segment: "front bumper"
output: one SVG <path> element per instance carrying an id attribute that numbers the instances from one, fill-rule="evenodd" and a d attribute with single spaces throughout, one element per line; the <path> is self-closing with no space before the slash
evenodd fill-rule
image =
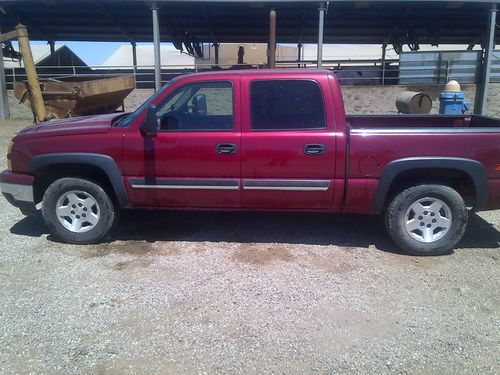
<path id="1" fill-rule="evenodd" d="M 23 214 L 30 214 L 36 212 L 36 206 L 34 200 L 34 195 L 33 184 L 34 178 L 29 175 L 16 173 L 8 171 L 5 171 L 0 174 L 0 188 L 6 200 L 14 206 L 20 208 Z"/>

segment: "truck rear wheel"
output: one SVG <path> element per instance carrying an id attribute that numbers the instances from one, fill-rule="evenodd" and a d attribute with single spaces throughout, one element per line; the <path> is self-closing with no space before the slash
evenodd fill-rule
<path id="1" fill-rule="evenodd" d="M 46 191 L 43 198 L 42 213 L 45 223 L 51 233 L 56 237 L 67 243 L 80 244 L 96 243 L 108 233 L 116 219 L 116 211 L 112 201 L 103 188 L 91 181 L 79 178 L 63 178 L 57 180 L 50 185 Z"/>
<path id="2" fill-rule="evenodd" d="M 447 186 L 432 184 L 425 184 L 408 188 L 397 195 L 389 205 L 385 213 L 386 225 L 389 234 L 395 243 L 404 251 L 413 255 L 440 255 L 450 252 L 462 238 L 466 228 L 468 219 L 468 212 L 464 200 L 457 191 Z"/>

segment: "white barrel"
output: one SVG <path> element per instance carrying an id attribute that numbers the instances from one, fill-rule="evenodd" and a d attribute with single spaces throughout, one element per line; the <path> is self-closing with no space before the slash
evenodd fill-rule
<path id="1" fill-rule="evenodd" d="M 406 91 L 401 93 L 398 97 L 396 102 L 396 106 L 399 112 L 405 114 L 427 114 L 431 111 L 432 107 L 432 100 L 429 95 L 421 92 L 416 92 Z"/>
<path id="2" fill-rule="evenodd" d="M 461 92 L 461 87 L 458 81 L 454 80 L 450 80 L 445 86 L 445 87 L 444 91 L 451 92 Z"/>

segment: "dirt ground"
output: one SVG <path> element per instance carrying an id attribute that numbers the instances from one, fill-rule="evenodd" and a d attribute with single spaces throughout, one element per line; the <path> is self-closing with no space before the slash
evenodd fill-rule
<path id="1" fill-rule="evenodd" d="M 175 374 L 179 373 L 270 374 L 500 374 L 500 210 L 471 215 L 469 228 L 455 252 L 449 256 L 419 258 L 401 254 L 389 240 L 380 217 L 341 215 L 255 213 L 125 212 L 113 233 L 101 245 L 79 246 L 62 244 L 47 234 L 40 215 L 24 217 L 0 196 L 0 344 L 0 374 L 46 373 L 51 374 Z M 14 133 L 27 123 L 0 121 L 0 164 L 5 165 L 6 146 Z"/>

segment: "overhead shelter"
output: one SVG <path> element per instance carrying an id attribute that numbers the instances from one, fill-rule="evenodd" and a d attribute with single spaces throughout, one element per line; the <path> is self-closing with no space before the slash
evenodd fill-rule
<path id="1" fill-rule="evenodd" d="M 481 99 L 476 107 L 481 111 L 485 108 L 486 90 L 489 79 L 489 60 L 495 41 L 499 41 L 500 35 L 495 36 L 496 0 L 439 0 L 417 1 L 406 0 L 392 1 L 377 0 L 365 1 L 341 0 L 327 1 L 307 0 L 241 1 L 235 0 L 183 1 L 161 0 L 154 1 L 134 0 L 121 1 L 111 0 L 2 0 L 0 4 L 0 24 L 3 31 L 12 30 L 18 22 L 27 25 L 32 40 L 61 41 L 110 41 L 131 42 L 134 50 L 137 42 L 155 42 L 157 50 L 155 63 L 157 88 L 160 82 L 160 41 L 173 43 L 178 47 L 196 53 L 197 43 L 258 42 L 269 42 L 270 11 L 275 10 L 277 19 L 276 38 L 277 43 L 318 43 L 318 65 L 321 65 L 321 43 L 349 43 L 393 45 L 397 51 L 405 44 L 416 50 L 419 44 L 461 44 L 480 45 L 485 49 L 484 72 L 479 92 Z"/>
<path id="2" fill-rule="evenodd" d="M 182 1 L 158 0 L 154 2 L 141 0 L 0 0 L 2 29 L 12 29 L 19 22 L 25 23 L 33 39 L 63 41 L 95 41 L 152 42 L 152 25 L 151 12 L 152 4 L 156 2 L 159 12 L 161 41 L 190 40 L 204 42 L 268 42 L 268 16 L 270 8 L 276 9 L 278 17 L 277 43 L 316 43 L 318 36 L 318 10 L 321 4 L 328 3 L 315 0 L 233 1 L 222 0 L 196 1 L 186 0 Z M 464 0 L 460 1 L 387 1 L 375 0 L 367 1 L 335 0 L 329 2 L 325 18 L 324 43 L 352 43 L 375 44 L 405 42 L 456 44 L 480 43 L 484 40 L 488 11 L 493 1 Z"/>

